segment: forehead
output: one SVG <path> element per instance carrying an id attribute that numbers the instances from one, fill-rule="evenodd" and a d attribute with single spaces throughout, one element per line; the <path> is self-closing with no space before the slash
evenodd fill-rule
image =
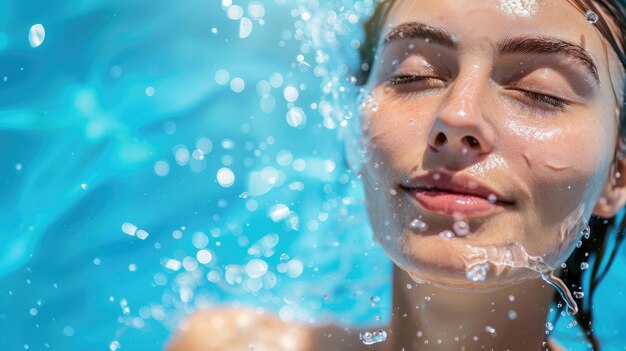
<path id="1" fill-rule="evenodd" d="M 420 22 L 431 26 L 443 28 L 454 36 L 462 46 L 473 40 L 489 41 L 495 42 L 500 38 L 521 35 L 536 35 L 549 36 L 562 39 L 579 45 L 593 53 L 601 53 L 603 49 L 603 39 L 594 27 L 586 21 L 585 15 L 566 0 L 483 0 L 479 1 L 471 0 L 398 0 L 393 5 L 389 12 L 383 31 L 383 37 L 396 25 L 407 22 Z M 594 54 L 596 60 L 600 59 Z"/>

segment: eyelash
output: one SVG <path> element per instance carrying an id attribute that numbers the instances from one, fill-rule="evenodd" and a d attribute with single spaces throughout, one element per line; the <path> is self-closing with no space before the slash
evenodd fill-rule
<path id="1" fill-rule="evenodd" d="M 523 108 L 533 112 L 540 110 L 543 112 L 552 113 L 565 110 L 568 104 L 565 100 L 549 95 L 521 89 L 514 89 L 525 96 L 537 102 L 549 105 L 549 109 L 542 109 L 526 104 L 520 104 L 524 106 Z M 394 76 L 389 79 L 390 85 L 395 86 L 415 82 L 429 80 L 441 80 L 437 78 L 428 76 L 402 75 Z"/>

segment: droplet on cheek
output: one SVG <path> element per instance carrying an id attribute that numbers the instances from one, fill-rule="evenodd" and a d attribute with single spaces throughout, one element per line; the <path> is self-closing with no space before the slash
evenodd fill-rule
<path id="1" fill-rule="evenodd" d="M 411 229 L 416 229 L 420 231 L 420 232 L 424 232 L 428 230 L 428 225 L 424 222 L 418 219 L 414 219 L 414 220 L 410 222 L 409 227 Z"/>
<path id="2" fill-rule="evenodd" d="M 588 10 L 585 14 L 586 19 L 589 24 L 596 24 L 599 20 L 599 16 L 594 11 L 590 10 Z"/>
<path id="3" fill-rule="evenodd" d="M 445 230 L 439 233 L 439 237 L 443 239 L 444 240 L 449 240 L 454 237 L 454 233 L 452 231 L 448 230 Z"/>
<path id="4" fill-rule="evenodd" d="M 465 236 L 470 233 L 470 228 L 467 222 L 466 222 L 462 220 L 458 220 L 453 224 L 453 228 L 454 232 L 457 236 Z"/>

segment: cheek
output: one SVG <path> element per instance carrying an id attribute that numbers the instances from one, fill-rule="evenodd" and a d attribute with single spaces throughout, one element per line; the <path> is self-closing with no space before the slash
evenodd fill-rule
<path id="1" fill-rule="evenodd" d="M 509 139 L 505 145 L 513 172 L 520 179 L 525 199 L 519 205 L 526 230 L 528 251 L 560 256 L 570 252 L 577 238 L 573 238 L 574 233 L 563 231 L 574 221 L 588 220 L 603 187 L 606 176 L 610 170 L 612 157 L 612 137 L 599 126 L 585 126 L 572 124 L 568 126 L 558 127 L 534 127 L 509 129 Z"/>

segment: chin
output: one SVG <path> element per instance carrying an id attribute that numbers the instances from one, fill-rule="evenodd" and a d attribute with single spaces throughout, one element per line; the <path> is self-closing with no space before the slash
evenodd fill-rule
<path id="1" fill-rule="evenodd" d="M 411 233 L 398 240 L 378 240 L 391 259 L 399 268 L 403 270 L 417 283 L 430 284 L 434 286 L 451 290 L 462 291 L 488 292 L 496 290 L 531 279 L 538 278 L 540 274 L 527 268 L 498 265 L 489 262 L 479 266 L 468 253 L 468 238 L 453 238 L 449 240 L 442 240 L 438 235 L 417 235 Z M 393 242 L 398 246 L 392 246 Z"/>

